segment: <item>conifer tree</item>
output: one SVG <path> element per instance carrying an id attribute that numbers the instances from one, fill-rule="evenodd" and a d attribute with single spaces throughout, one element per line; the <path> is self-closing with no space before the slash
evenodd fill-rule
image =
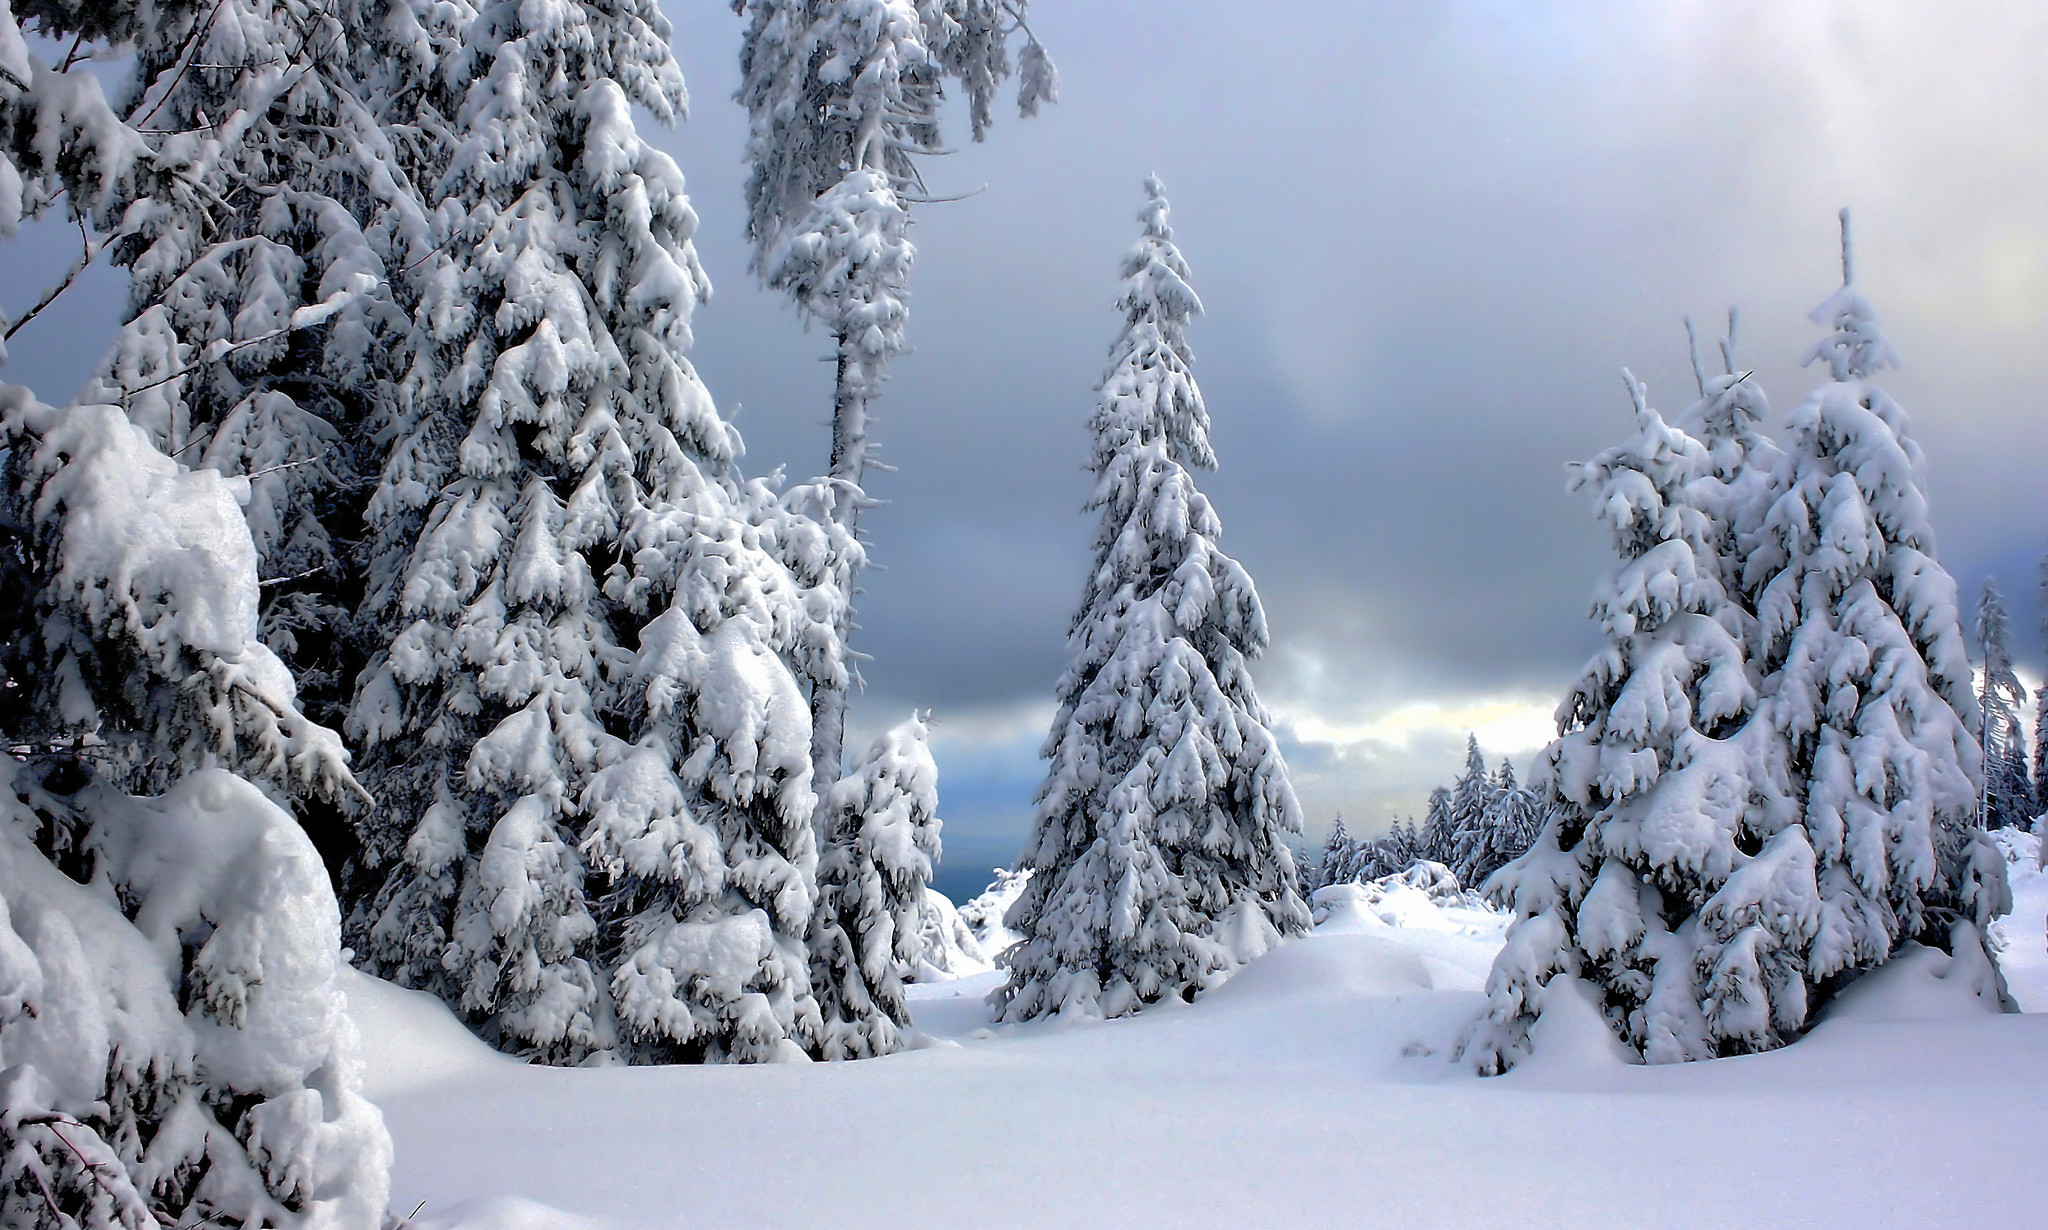
<path id="1" fill-rule="evenodd" d="M 834 785 L 825 813 L 831 822 L 822 839 L 818 873 L 818 900 L 812 933 L 813 980 L 823 1020 L 819 1046 L 825 1059 L 862 1058 L 900 1050 L 911 1037 L 911 1023 L 902 988 L 913 973 L 923 947 L 925 890 L 940 857 L 940 822 L 937 816 L 937 771 L 928 748 L 925 723 L 915 716 L 882 735 L 854 771 Z"/>
<path id="2" fill-rule="evenodd" d="M 221 133 L 198 190 L 147 201 L 125 213 L 114 251 L 132 272 L 132 315 L 83 396 L 123 405 L 159 448 L 194 465 L 250 479 L 246 512 L 264 569 L 263 636 L 297 676 L 311 713 L 338 725 L 365 655 L 355 617 L 361 596 L 362 505 L 377 464 L 374 436 L 411 347 L 403 287 L 431 252 L 426 206 L 414 178 L 446 143 L 446 125 L 435 105 L 439 61 L 453 50 L 452 8 L 400 0 L 224 0 L 209 7 L 176 47 L 136 56 L 128 93 L 154 130 L 180 134 Z"/>
<path id="3" fill-rule="evenodd" d="M 1359 855 L 1359 843 L 1349 835 L 1341 811 L 1336 817 L 1313 869 L 1313 881 L 1310 886 L 1310 891 L 1349 879 L 1351 866 Z"/>
<path id="4" fill-rule="evenodd" d="M 1123 261 L 1122 329 L 1092 417 L 1094 490 L 1088 506 L 1100 512 L 1093 567 L 1068 638 L 1069 664 L 1058 685 L 1059 706 L 1045 749 L 1050 771 L 1039 792 L 1036 828 L 1020 862 L 1032 877 L 1006 922 L 1025 937 L 1003 957 L 1010 980 L 993 995 L 1007 1021 L 1053 1015 L 1117 1017 L 1169 996 L 1190 998 L 1307 921 L 1285 836 L 1301 829 L 1300 811 L 1246 665 L 1268 642 L 1263 612 L 1247 572 L 1217 547 L 1221 524 L 1189 470 L 1214 468 L 1208 415 L 1192 375 L 1184 329 L 1201 307 L 1172 236 L 1163 186 L 1148 179 L 1143 238 Z"/>
<path id="5" fill-rule="evenodd" d="M 2048 814 L 2048 746 L 2044 746 L 2044 734 L 2048 734 L 2048 683 L 2044 683 L 2036 698 L 2032 769 L 2035 792 L 2034 815 Z M 2048 632 L 2048 555 L 2044 555 L 2038 567 L 2039 580 L 2037 594 L 2042 629 Z"/>
<path id="6" fill-rule="evenodd" d="M 1451 816 L 1453 798 L 1452 789 L 1441 786 L 1432 789 L 1427 801 L 1422 826 L 1416 835 L 1414 858 L 1445 864 L 1451 860 L 1455 841 L 1455 829 Z"/>
<path id="7" fill-rule="evenodd" d="M 634 106 L 668 122 L 686 103 L 665 20 L 653 1 L 493 0 L 463 26 L 453 141 L 433 193 L 437 265 L 414 310 L 420 348 L 405 376 L 371 513 L 376 539 L 370 600 L 383 645 L 361 678 L 350 720 L 381 810 L 363 825 L 352 926 L 361 958 L 381 974 L 443 995 L 497 1046 L 556 1062 L 609 1054 L 635 1061 L 775 1058 L 813 1047 L 817 1023 L 804 950 L 815 864 L 806 709 L 789 665 L 809 627 L 782 542 L 792 530 L 733 469 L 740 445 L 686 360 L 692 312 L 710 289 L 690 243 L 696 222 L 677 166 L 636 132 Z"/>
<path id="8" fill-rule="evenodd" d="M 1449 838 L 1443 862 L 1463 884 L 1474 883 L 1471 877 L 1489 844 L 1495 797 L 1494 784 L 1474 734 L 1469 734 L 1465 769 L 1452 787 L 1446 817 Z"/>
<path id="9" fill-rule="evenodd" d="M 1022 33 L 1018 103 L 1026 117 L 1057 96 L 1057 75 L 1042 48 L 1023 25 L 1024 0 L 735 0 L 732 7 L 747 19 L 739 99 L 750 114 L 748 205 L 753 270 L 767 285 L 785 292 L 834 339 L 836 368 L 828 492 L 805 489 L 805 503 L 836 520 L 838 532 L 810 590 L 830 613 L 824 633 L 836 652 L 812 655 L 808 677 L 813 705 L 814 769 L 821 796 L 841 774 L 847 689 L 854 678 L 843 651 L 852 629 L 852 601 L 865 557 L 857 542 L 869 453 L 869 404 L 881 391 L 888 364 L 906 348 L 907 286 L 915 251 L 908 237 L 911 201 L 922 191 L 914 155 L 939 148 L 938 112 L 946 80 L 958 81 L 968 96 L 973 137 L 980 141 L 989 127 L 996 88 L 1012 71 L 1009 44 Z"/>
<path id="10" fill-rule="evenodd" d="M 1766 1049 L 1796 1038 L 1843 977 L 1886 961 L 1908 939 L 1951 947 L 1985 977 L 1978 993 L 2000 999 L 1995 970 L 1982 957 L 1981 925 L 2009 906 L 2001 860 L 1976 824 L 1974 710 L 1953 582 L 1934 559 L 1916 448 L 1904 434 L 1904 413 L 1868 378 L 1893 356 L 1854 283 L 1844 214 L 1844 288 L 1814 312 L 1832 331 L 1807 357 L 1828 361 L 1831 377 L 1789 418 L 1794 446 L 1783 456 L 1760 518 L 1729 497 L 1739 486 L 1711 447 L 1663 424 L 1637 393 L 1640 438 L 1578 471 L 1580 484 L 1596 483 L 1623 562 L 1596 593 L 1596 608 L 1610 641 L 1559 713 L 1563 736 L 1543 754 L 1541 780 L 1552 812 L 1535 847 L 1497 880 L 1520 916 L 1488 982 L 1488 1009 L 1464 1047 L 1483 1072 L 1499 1071 L 1527 1052 L 1527 1031 L 1555 978 L 1587 981 L 1616 1033 L 1652 1063 Z M 1737 590 L 1716 549 L 1733 540 L 1747 553 Z M 1735 399 L 1746 379 L 1702 382 L 1708 399 Z M 1688 422 L 1739 424 L 1742 418 L 1707 405 Z"/>
<path id="11" fill-rule="evenodd" d="M 1871 378 L 1896 358 L 1868 303 L 1854 287 L 1847 211 L 1843 211 L 1843 288 L 1813 313 L 1832 330 L 1806 357 L 1828 363 L 1831 377 L 1790 417 L 1791 443 L 1761 550 L 1748 561 L 1754 573 L 1771 575 L 1758 600 L 1769 668 L 1776 672 L 1773 719 L 1785 740 L 1801 811 L 1820 870 L 1817 929 L 1806 973 L 1815 983 L 1845 969 L 1877 964 L 1908 938 L 1941 945 L 1981 945 L 1981 928 L 2010 906 L 2001 859 L 1977 823 L 1980 762 L 1972 729 L 1979 720 L 1955 583 L 1936 559 L 1919 447 L 1908 437 L 1905 413 Z"/>
<path id="12" fill-rule="evenodd" d="M 342 957 L 331 890 L 317 854 L 285 813 L 252 783 L 329 798 L 355 789 L 339 738 L 300 712 L 289 672 L 258 638 L 257 555 L 243 519 L 238 484 L 179 466 L 113 405 L 46 406 L 20 387 L 0 385 L 0 690 L 0 949 L 0 1220 L 9 1225 L 147 1228 L 202 1220 L 371 1230 L 382 1223 L 390 1145 L 375 1109 L 362 1100 L 339 988 Z M 119 783 L 145 768 L 165 782 L 161 798 L 133 798 Z"/>
<path id="13" fill-rule="evenodd" d="M 1768 829 L 1751 801 L 1774 796 L 1766 725 L 1753 722 L 1759 706 L 1738 605 L 1722 587 L 1715 521 L 1692 502 L 1693 484 L 1711 469 L 1706 449 L 1651 408 L 1641 384 L 1627 378 L 1637 420 L 1635 437 L 1575 469 L 1573 486 L 1593 489 L 1621 560 L 1595 591 L 1594 610 L 1609 644 L 1594 657 L 1558 714 L 1563 734 L 1539 760 L 1539 782 L 1553 800 L 1554 816 L 1530 853 L 1498 875 L 1519 916 L 1489 980 L 1489 1012 L 1467 1051 L 1484 1071 L 1500 1070 L 1519 1057 L 1545 988 L 1559 975 L 1583 977 L 1598 989 L 1610 1026 L 1652 1062 L 1712 1055 L 1716 1040 L 1695 981 L 1695 911 L 1733 878 L 1748 845 Z"/>
<path id="14" fill-rule="evenodd" d="M 1980 743 L 1984 775 L 1979 807 L 1979 823 L 1986 831 L 2005 827 L 2030 828 L 2033 815 L 2033 786 L 2028 769 L 2024 733 L 2019 716 L 2028 698 L 2012 668 L 2008 622 L 2001 595 L 1993 578 L 1986 577 L 1977 609 L 1977 638 L 1983 667 L 1976 695 L 1982 718 Z"/>

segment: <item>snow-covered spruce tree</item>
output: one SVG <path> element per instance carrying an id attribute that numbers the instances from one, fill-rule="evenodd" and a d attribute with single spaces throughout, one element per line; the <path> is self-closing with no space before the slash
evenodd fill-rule
<path id="1" fill-rule="evenodd" d="M 1026 117 L 1057 96 L 1057 78 L 1050 61 L 1023 25 L 1024 0 L 733 0 L 734 10 L 746 18 L 739 100 L 750 114 L 748 205 L 753 270 L 769 285 L 786 293 L 835 340 L 836 362 L 831 450 L 825 497 L 806 487 L 802 499 L 834 519 L 845 542 L 827 555 L 812 593 L 827 617 L 837 654 L 816 656 L 816 670 L 807 673 L 813 705 L 814 768 L 821 800 L 842 771 L 846 698 L 854 677 L 843 650 L 852 629 L 852 602 L 865 558 L 856 541 L 869 453 L 869 404 L 880 392 L 889 362 L 906 347 L 907 285 L 915 250 L 909 241 L 910 203 L 920 186 L 914 156 L 940 146 L 938 112 L 946 80 L 957 81 L 967 94 L 975 140 L 988 131 L 997 86 L 1011 73 L 1010 42 L 1021 33 L 1019 107 Z"/>
<path id="2" fill-rule="evenodd" d="M 937 770 L 928 747 L 924 722 L 915 716 L 882 735 L 855 769 L 833 787 L 824 811 L 829 824 L 822 836 L 818 868 L 818 895 L 811 936 L 812 978 L 823 1021 L 819 1047 L 825 1059 L 858 1059 L 902 1050 L 912 1033 L 902 987 L 921 956 L 925 888 L 940 857 L 940 822 L 937 816 Z"/>
<path id="3" fill-rule="evenodd" d="M 2032 777 L 2035 789 L 2034 813 L 2037 817 L 2048 812 L 2048 742 L 2044 742 L 2044 733 L 2048 733 L 2048 683 L 2044 683 L 2036 698 L 2032 760 Z M 2042 630 L 2048 631 L 2048 555 L 2044 555 L 2038 566 L 2037 601 Z"/>
<path id="4" fill-rule="evenodd" d="M 1360 850 L 1360 843 L 1351 837 L 1340 812 L 1335 818 L 1331 829 L 1311 870 L 1313 874 L 1308 877 L 1310 891 L 1344 881 Z"/>
<path id="5" fill-rule="evenodd" d="M 414 178 L 442 157 L 448 128 L 437 106 L 442 59 L 452 50 L 455 7 L 404 0 L 226 0 L 201 9 L 176 43 L 137 55 L 126 95 L 155 132 L 220 134 L 195 194 L 141 203 L 124 217 L 114 253 L 133 272 L 130 319 L 83 398 L 123 404 L 160 449 L 194 465 L 250 478 L 252 494 L 246 510 L 264 570 L 263 637 L 295 673 L 310 713 L 339 725 L 366 654 L 355 616 L 362 598 L 362 508 L 377 465 L 375 431 L 388 417 L 410 346 L 411 322 L 402 302 L 432 247 L 427 212 Z"/>
<path id="6" fill-rule="evenodd" d="M 1462 886 L 1476 891 L 1482 888 L 1495 872 L 1531 847 L 1540 824 L 1541 809 L 1534 793 L 1518 784 L 1511 764 L 1504 758 L 1499 768 L 1488 780 L 1482 823 L 1471 829 L 1461 829 L 1457 863 L 1452 867 Z"/>
<path id="7" fill-rule="evenodd" d="M 1781 884 L 1812 866 L 1811 850 L 1787 805 L 1775 734 L 1763 709 L 1745 636 L 1754 621 L 1723 585 L 1716 520 L 1693 502 L 1697 483 L 1713 471 L 1707 449 L 1652 410 L 1641 385 L 1627 377 L 1637 422 L 1634 438 L 1575 468 L 1573 487 L 1592 490 L 1620 560 L 1595 590 L 1593 612 L 1607 640 L 1559 710 L 1561 737 L 1540 756 L 1537 777 L 1551 816 L 1530 852 L 1498 873 L 1494 884 L 1519 915 L 1489 978 L 1487 1010 L 1463 1049 L 1482 1071 L 1499 1072 L 1526 1054 L 1528 1031 L 1555 979 L 1577 977 L 1591 984 L 1614 1032 L 1653 1063 L 1705 1057 L 1723 1050 L 1760 1049 L 1805 1020 L 1806 1000 L 1792 948 L 1810 935 L 1783 936 L 1776 929 L 1807 926 L 1799 912 L 1764 909 Z M 1724 968 L 1705 952 L 1714 942 L 1702 934 L 1723 917 L 1748 928 Z M 1747 981 L 1723 984 L 1723 971 L 1747 973 Z"/>
<path id="8" fill-rule="evenodd" d="M 1683 532 L 1717 507 L 1717 488 L 1685 501 L 1676 466 L 1607 468 L 1603 490 L 1626 563 L 1596 603 L 1616 645 L 1598 657 L 1560 715 L 1566 733 L 1543 758 L 1554 812 L 1534 850 L 1500 874 L 1521 915 L 1489 980 L 1489 1010 L 1466 1047 L 1482 1071 L 1498 1071 L 1526 1053 L 1527 1031 L 1554 976 L 1587 980 L 1617 1033 L 1654 1062 L 1771 1048 L 1799 1035 L 1835 988 L 1913 940 L 1949 947 L 1980 977 L 1979 994 L 2002 999 L 1995 968 L 1983 957 L 1981 927 L 2010 904 L 1997 851 L 1977 826 L 1975 712 L 1954 584 L 1934 559 L 1916 449 L 1904 435 L 1904 413 L 1867 378 L 1892 357 L 1867 304 L 1853 288 L 1844 214 L 1844 288 L 1814 313 L 1834 330 L 1807 357 L 1829 361 L 1832 376 L 1789 419 L 1793 437 L 1744 568 L 1744 590 L 1756 594 L 1755 656 L 1739 661 L 1741 608 L 1697 561 L 1720 535 Z M 1686 644 L 1682 623 L 1702 633 Z"/>
<path id="9" fill-rule="evenodd" d="M 1441 860 L 1463 884 L 1476 883 L 1471 875 L 1490 844 L 1489 830 L 1492 824 L 1495 799 L 1494 780 L 1476 741 L 1476 734 L 1468 734 L 1468 746 L 1464 770 L 1452 786 L 1446 815 L 1449 835 L 1447 856 Z"/>
<path id="10" fill-rule="evenodd" d="M 1979 812 L 1980 825 L 1987 831 L 2003 827 L 2031 828 L 2033 814 L 2033 784 L 2029 775 L 2025 738 L 2020 716 L 2028 697 L 2012 668 L 2007 614 L 1994 579 L 1986 577 L 1977 609 L 1977 639 L 1983 665 L 1976 696 L 1982 717 L 1980 745 L 1983 759 L 1983 779 Z"/>
<path id="11" fill-rule="evenodd" d="M 1214 467 L 1207 413 L 1191 372 L 1184 328 L 1200 306 L 1172 238 L 1163 186 L 1148 179 L 1143 237 L 1122 262 L 1124 330 L 1115 345 L 1091 423 L 1096 484 L 1088 506 L 1100 512 L 1092 570 L 1068 638 L 1069 663 L 1058 685 L 1059 706 L 1045 749 L 1050 771 L 1039 793 L 1035 831 L 1020 861 L 1033 875 L 1006 922 L 1025 937 L 1002 957 L 1010 978 L 992 997 L 1011 1022 L 1052 1014 L 1116 1017 L 1166 997 L 1190 998 L 1307 921 L 1285 837 L 1302 827 L 1298 805 L 1246 665 L 1268 642 L 1263 612 L 1248 573 L 1215 545 L 1222 526 L 1189 470 Z"/>
<path id="12" fill-rule="evenodd" d="M 1414 847 L 1414 858 L 1446 864 L 1451 860 L 1455 837 L 1455 828 L 1451 818 L 1453 794 L 1449 787 L 1440 786 L 1432 789 L 1427 801 L 1422 826 L 1417 832 Z"/>
<path id="13" fill-rule="evenodd" d="M 1904 941 L 1981 948 L 1981 928 L 2011 907 L 2002 858 L 1976 822 L 1980 771 L 1970 665 L 1955 583 L 1936 558 L 1922 476 L 1925 461 L 1907 432 L 1906 414 L 1870 377 L 1897 359 L 1854 283 L 1847 211 L 1843 211 L 1843 287 L 1813 314 L 1832 331 L 1805 356 L 1828 364 L 1831 376 L 1789 418 L 1792 438 L 1761 548 L 1749 561 L 1754 574 L 1771 576 L 1757 600 L 1769 667 L 1775 674 L 1772 717 L 1787 747 L 1801 815 L 1817 864 L 1816 932 L 1805 965 L 1810 984 L 1883 961 Z"/>
<path id="14" fill-rule="evenodd" d="M 373 1230 L 382 1223 L 391 1146 L 376 1110 L 361 1098 L 342 992 L 338 912 L 321 858 L 290 817 L 250 782 L 329 795 L 354 789 L 339 738 L 299 712 L 289 672 L 258 638 L 257 556 L 240 509 L 247 485 L 167 458 L 113 405 L 46 406 L 18 387 L 0 386 L 0 646 L 0 981 L 0 1221 L 11 1226 L 149 1228 L 206 1221 Z M 198 765 L 154 799 L 125 794 L 96 771 L 98 765 Z"/>
<path id="15" fill-rule="evenodd" d="M 494 1045 L 557 1063 L 605 1054 L 636 1061 L 772 1059 L 814 1046 L 817 1023 L 804 952 L 815 874 L 808 712 L 787 662 L 808 627 L 797 587 L 779 559 L 784 522 L 760 512 L 765 489 L 737 481 L 738 440 L 685 359 L 693 310 L 710 289 L 690 243 L 696 222 L 677 166 L 637 134 L 633 106 L 669 121 L 686 103 L 665 20 L 652 0 L 480 4 L 454 61 L 465 73 L 446 173 L 431 187 L 440 263 L 415 312 L 423 344 L 402 385 L 405 417 L 388 424 L 389 455 L 370 508 L 378 543 L 371 601 L 387 642 L 362 677 L 349 726 L 368 748 L 363 774 L 382 806 L 363 826 L 351 928 L 361 959 L 379 973 L 444 996 Z"/>

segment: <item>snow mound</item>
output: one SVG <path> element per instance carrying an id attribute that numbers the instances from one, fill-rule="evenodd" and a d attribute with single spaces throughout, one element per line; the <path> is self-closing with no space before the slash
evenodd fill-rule
<path id="1" fill-rule="evenodd" d="M 1313 897 L 1314 921 L 1319 929 L 1331 931 L 1370 930 L 1392 927 L 1445 931 L 1476 936 L 1502 936 L 1511 916 L 1489 905 L 1481 895 L 1466 890 L 1444 865 L 1424 860 L 1414 863 L 1407 870 L 1366 882 L 1336 884 L 1317 890 Z"/>
<path id="2" fill-rule="evenodd" d="M 996 868 L 994 879 L 983 892 L 958 908 L 959 917 L 992 961 L 1004 950 L 1022 938 L 1020 934 L 1009 929 L 1005 921 L 1007 912 L 1022 894 L 1032 875 L 1030 869 L 1014 870 Z"/>
<path id="3" fill-rule="evenodd" d="M 966 923 L 959 910 L 948 897 L 925 885 L 920 915 L 922 949 L 920 958 L 907 980 L 913 982 L 938 982 L 986 972 L 994 968 L 993 952 L 985 948 L 975 930 Z"/>
<path id="4" fill-rule="evenodd" d="M 574 1215 L 532 1200 L 514 1197 L 493 1197 L 461 1202 L 438 1211 L 423 1210 L 421 1214 L 401 1223 L 398 1230 L 603 1230 L 615 1223 Z"/>
<path id="5" fill-rule="evenodd" d="M 2041 836 L 2007 826 L 1991 834 L 2004 857 L 2014 907 L 2009 914 L 1993 922 L 1988 929 L 1988 942 L 2006 979 L 2011 995 L 2024 1012 L 2048 1012 L 2048 878 L 2040 867 Z"/>

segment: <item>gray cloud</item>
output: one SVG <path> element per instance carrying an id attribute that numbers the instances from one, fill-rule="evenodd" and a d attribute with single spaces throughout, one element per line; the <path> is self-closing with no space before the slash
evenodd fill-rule
<path id="1" fill-rule="evenodd" d="M 968 720 L 942 745 L 954 841 L 1011 845 L 1026 816 L 1036 742 L 1002 723 L 1046 710 L 1093 528 L 1080 514 L 1090 392 L 1114 330 L 1114 264 L 1132 237 L 1142 175 L 1162 174 L 1208 315 L 1192 333 L 1223 469 L 1203 481 L 1226 522 L 1225 544 L 1258 578 L 1276 640 L 1260 676 L 1267 699 L 1289 723 L 1362 731 L 1421 701 L 1439 702 L 1449 723 L 1489 696 L 1534 704 L 1559 694 L 1592 646 L 1585 599 L 1607 548 L 1585 505 L 1564 494 L 1564 465 L 1617 439 L 1629 420 L 1616 369 L 1629 364 L 1670 412 L 1691 399 L 1681 317 L 1743 307 L 1742 353 L 1784 412 L 1816 381 L 1796 360 L 1816 334 L 1804 312 L 1835 287 L 1834 208 L 1857 208 L 1861 281 L 1908 366 L 1886 378 L 1925 447 L 1944 559 L 1968 593 L 1990 572 L 2024 611 L 2048 525 L 2041 503 L 2048 424 L 2036 401 L 2048 370 L 2048 160 L 2037 134 L 2048 105 L 2048 12 L 2030 0 L 1608 3 L 1533 6 L 1514 0 L 1340 6 L 1306 0 L 1036 0 L 1032 21 L 1064 72 L 1064 102 L 927 167 L 934 192 L 987 191 L 919 212 L 912 343 L 877 408 L 884 474 L 859 645 L 872 655 L 861 722 L 872 728 L 915 703 Z M 824 467 L 829 345 L 746 275 L 740 202 L 743 117 L 731 101 L 739 24 L 721 3 L 669 4 L 696 104 L 690 121 L 663 139 L 689 174 L 717 296 L 699 316 L 696 362 L 750 440 L 750 469 Z M 1315 819 L 1340 806 L 1373 822 L 1456 771 L 1463 733 L 1446 726 L 1395 740 L 1290 738 Z M 74 324 L 54 323 L 38 343 L 21 337 L 9 379 L 59 368 Z M 22 277 L 10 265 L 0 291 L 18 305 Z"/>

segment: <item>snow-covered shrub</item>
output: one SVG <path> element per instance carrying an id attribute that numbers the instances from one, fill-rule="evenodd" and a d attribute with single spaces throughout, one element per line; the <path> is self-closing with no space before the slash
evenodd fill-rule
<path id="1" fill-rule="evenodd" d="M 293 819 L 248 783 L 218 768 L 187 775 L 160 798 L 136 798 L 55 765 L 41 770 L 0 755 L 0 1190 L 0 1220 L 9 1226 L 147 1228 L 204 1221 L 263 1226 L 374 1230 L 382 1224 L 391 1146 L 377 1110 L 359 1095 L 353 1029 L 345 1015 L 338 913 L 323 863 Z"/>
<path id="2" fill-rule="evenodd" d="M 920 952 L 913 968 L 905 977 L 905 981 L 916 982 L 942 981 L 988 971 L 993 968 L 993 954 L 986 950 L 980 938 L 951 900 L 927 885 L 923 894 L 920 916 Z"/>
<path id="3" fill-rule="evenodd" d="M 0 386 L 0 649 L 0 747 L 0 1082 L 0 1201 L 7 1225 L 140 1227 L 208 1220 L 371 1229 L 381 1221 L 391 1147 L 376 1111 L 358 1097 L 352 1034 L 343 1011 L 338 910 L 320 858 L 292 818 L 258 787 L 333 799 L 355 789 L 338 737 L 299 713 L 290 674 L 258 637 L 257 556 L 240 509 L 247 483 L 179 466 L 115 406 L 46 407 L 18 388 Z M 167 779 L 162 798 L 133 798 L 109 779 Z"/>
<path id="4" fill-rule="evenodd" d="M 832 786 L 824 811 L 827 821 L 819 856 L 817 902 L 810 939 L 812 981 L 822 1018 L 819 1047 L 825 1059 L 861 1058 L 893 1052 L 910 1040 L 910 1018 L 901 987 L 922 956 L 927 886 L 941 853 L 937 798 L 937 771 L 928 747 L 924 722 L 915 716 L 884 733 L 850 774 Z"/>
<path id="5" fill-rule="evenodd" d="M 992 958 L 998 958 L 1001 953 L 1023 937 L 1008 928 L 1005 922 L 1008 913 L 1022 895 L 1034 873 L 1028 868 L 1011 869 L 995 868 L 993 881 L 980 894 L 959 906 L 958 913 L 962 922 L 970 931 L 982 950 Z"/>
<path id="6" fill-rule="evenodd" d="M 1037 825 L 1020 863 L 1034 873 L 1006 922 L 1025 937 L 1001 957 L 1010 979 L 993 997 L 1008 1021 L 1054 1014 L 1116 1017 L 1168 996 L 1192 997 L 1309 920 L 1285 837 L 1301 829 L 1299 806 L 1246 665 L 1268 642 L 1263 612 L 1248 573 L 1217 546 L 1221 523 L 1189 470 L 1214 467 L 1205 408 L 1191 372 L 1184 328 L 1200 307 L 1170 233 L 1163 187 L 1148 180 L 1143 237 L 1123 261 L 1122 330 L 1092 418 L 1094 490 L 1089 506 L 1100 511 L 1092 571 L 1068 639 L 1069 663 L 1058 685 L 1059 708 L 1044 750 L 1051 767 L 1038 796 Z"/>

